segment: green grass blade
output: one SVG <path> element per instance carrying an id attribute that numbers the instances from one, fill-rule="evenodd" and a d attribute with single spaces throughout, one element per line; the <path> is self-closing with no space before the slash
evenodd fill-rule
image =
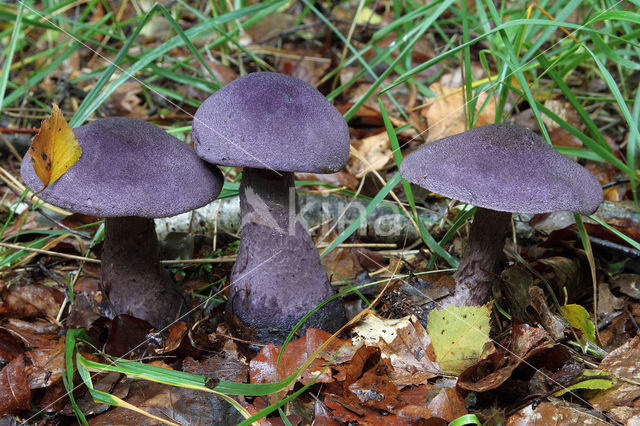
<path id="1" fill-rule="evenodd" d="M 65 343 L 64 370 L 62 376 L 64 386 L 67 394 L 70 399 L 76 417 L 81 424 L 88 426 L 88 422 L 76 402 L 73 393 L 74 389 L 73 380 L 74 371 L 73 356 L 76 346 L 77 341 L 80 340 L 88 341 L 89 339 L 84 329 L 71 329 L 66 331 Z"/>
<path id="2" fill-rule="evenodd" d="M 631 246 L 640 251 L 640 242 L 636 241 L 607 223 L 595 215 L 591 215 L 589 218 L 604 227 L 618 237 L 622 239 L 626 242 Z"/>
<path id="3" fill-rule="evenodd" d="M 418 225 L 418 230 L 422 239 L 430 250 L 444 258 L 451 267 L 457 268 L 460 262 L 452 256 L 439 245 L 424 226 L 417 212 L 415 201 L 409 182 L 402 178 L 403 189 L 412 210 L 415 223 Z M 378 100 L 386 131 L 389 136 L 391 147 L 398 170 L 402 161 L 402 157 L 397 136 L 389 117 L 385 107 L 380 98 Z"/>
<path id="4" fill-rule="evenodd" d="M 2 73 L 0 77 L 0 106 L 2 106 L 10 72 L 10 69 L 18 40 L 22 39 L 18 34 L 21 27 L 24 8 L 24 3 L 21 3 L 14 21 L 14 26 L 9 44 L 7 53 L 5 57 Z M 0 118 L 2 115 L 2 109 L 0 109 Z"/>

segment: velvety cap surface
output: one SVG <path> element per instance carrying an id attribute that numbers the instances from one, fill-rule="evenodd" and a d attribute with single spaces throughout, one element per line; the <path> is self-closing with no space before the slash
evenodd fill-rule
<path id="1" fill-rule="evenodd" d="M 422 147 L 405 158 L 401 166 L 401 175 L 409 181 L 436 193 L 477 206 L 505 212 L 540 213 L 565 210 L 587 215 L 595 212 L 603 198 L 602 189 L 596 178 L 587 170 L 567 157 L 559 153 L 540 136 L 523 127 L 507 124 L 493 124 L 472 129 L 466 132 L 439 140 Z"/>
<path id="2" fill-rule="evenodd" d="M 221 173 L 216 167 L 201 160 L 192 148 L 154 125 L 141 120 L 123 117 L 116 117 L 98 120 L 73 130 L 83 150 L 80 159 L 61 177 L 38 195 L 47 202 L 75 212 L 102 217 L 135 216 L 152 218 L 171 216 L 197 208 L 215 199 L 221 189 L 223 181 Z M 21 175 L 26 185 L 35 192 L 44 187 L 32 167 L 28 153 L 22 160 Z"/>
<path id="3" fill-rule="evenodd" d="M 294 172 L 333 173 L 345 166 L 349 151 L 349 137 L 348 126 L 340 113 L 315 88 L 300 80 L 280 73 L 258 72 L 238 78 L 211 95 L 197 110 L 193 123 L 194 146 L 199 156 L 212 163 L 229 166 L 243 166 Z"/>

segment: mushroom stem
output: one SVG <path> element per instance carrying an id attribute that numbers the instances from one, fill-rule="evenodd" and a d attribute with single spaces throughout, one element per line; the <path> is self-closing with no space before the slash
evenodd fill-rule
<path id="1" fill-rule="evenodd" d="M 308 232 L 297 217 L 296 197 L 293 172 L 275 172 L 245 167 L 239 191 L 242 218 L 241 231 L 242 236 L 237 259 L 232 272 L 227 311 L 235 315 L 240 322 L 254 330 L 245 330 L 245 335 L 263 342 L 282 342 L 296 323 L 311 310 L 335 293 L 331 287 L 315 246 Z M 345 315 L 341 304 L 337 301 L 332 301 L 318 310 L 306 321 L 302 330 L 311 327 L 334 331 L 344 323 Z"/>
<path id="2" fill-rule="evenodd" d="M 114 217 L 105 219 L 105 234 L 102 255 L 102 282 L 116 314 L 128 314 L 147 321 L 156 328 L 162 328 L 176 319 L 183 301 L 182 297 L 176 286 L 160 263 L 158 243 L 153 219 L 137 217 Z"/>
<path id="3" fill-rule="evenodd" d="M 491 292 L 491 284 L 495 278 L 494 271 L 500 259 L 506 237 L 511 225 L 511 213 L 498 211 L 477 207 L 470 231 L 466 247 L 458 269 L 453 276 L 456 283 L 455 294 L 443 300 L 443 305 L 481 305 L 487 301 Z"/>

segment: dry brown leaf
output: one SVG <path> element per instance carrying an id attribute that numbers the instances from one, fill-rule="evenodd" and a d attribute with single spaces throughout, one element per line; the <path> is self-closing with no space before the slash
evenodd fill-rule
<path id="1" fill-rule="evenodd" d="M 105 105 L 110 115 L 119 116 L 125 116 L 142 119 L 147 115 L 147 110 L 142 105 L 141 95 L 142 91 L 140 83 L 136 81 L 128 81 L 119 86 L 109 97 L 109 101 Z"/>
<path id="2" fill-rule="evenodd" d="M 40 284 L 27 284 L 25 285 L 15 285 L 2 292 L 2 298 L 4 303 L 0 306 L 0 314 L 17 318 L 44 316 L 55 318 L 61 305 L 64 300 L 64 294 L 56 289 Z"/>
<path id="3" fill-rule="evenodd" d="M 370 171 L 375 170 L 380 171 L 393 157 L 393 153 L 391 149 L 388 135 L 386 132 L 382 132 L 363 139 L 353 146 L 355 153 L 350 159 L 346 167 L 349 172 L 357 178 L 361 178 Z"/>
<path id="4" fill-rule="evenodd" d="M 298 382 L 306 384 L 314 380 L 318 382 L 328 383 L 335 380 L 332 369 L 327 369 L 319 375 L 328 361 L 335 365 L 335 369 L 339 371 L 343 368 L 337 365 L 352 359 L 355 350 L 350 341 L 336 338 L 330 343 L 288 389 L 282 390 L 283 395 Z M 295 372 L 311 355 L 317 348 L 329 338 L 331 334 L 321 330 L 308 328 L 304 337 L 289 343 L 286 347 L 277 371 L 279 379 L 287 377 Z M 259 354 L 250 361 L 250 383 L 273 383 L 275 376 L 277 359 L 281 347 L 270 344 L 263 347 Z"/>
<path id="5" fill-rule="evenodd" d="M 511 340 L 508 351 L 503 348 L 508 344 L 504 341 L 499 349 L 473 365 L 469 367 L 460 374 L 458 380 L 458 387 L 472 391 L 483 392 L 497 388 L 510 378 L 514 370 L 522 363 L 534 355 L 547 351 L 552 348 L 554 344 L 545 330 L 533 327 L 526 324 L 513 325 Z"/>
<path id="6" fill-rule="evenodd" d="M 28 377 L 31 389 L 40 388 L 45 388 L 59 381 L 61 378 L 63 371 L 65 343 L 65 339 L 63 335 L 58 341 L 56 345 L 52 347 L 36 349 L 26 352 L 24 357 L 31 363 L 25 367 L 25 371 Z"/>
<path id="7" fill-rule="evenodd" d="M 455 388 L 448 387 L 444 387 L 438 394 L 429 404 L 427 408 L 431 412 L 433 417 L 441 418 L 449 422 L 451 422 L 457 418 L 466 414 L 467 414 L 465 399 L 457 392 Z"/>
<path id="8" fill-rule="evenodd" d="M 599 369 L 609 372 L 619 378 L 627 379 L 636 382 L 640 382 L 640 363 L 637 361 L 640 360 L 640 336 L 636 336 L 620 347 L 608 354 L 600 363 Z"/>
<path id="9" fill-rule="evenodd" d="M 170 352 L 178 348 L 180 345 L 188 330 L 187 324 L 183 321 L 178 321 L 170 326 L 168 330 L 168 337 L 164 340 L 162 348 L 156 348 L 155 351 L 158 354 L 162 354 Z"/>
<path id="10" fill-rule="evenodd" d="M 27 376 L 23 357 L 19 356 L 1 369 L 0 374 L 0 417 L 10 413 L 25 410 L 29 408 L 29 401 L 31 397 L 31 390 Z"/>
<path id="11" fill-rule="evenodd" d="M 33 139 L 29 152 L 30 158 L 35 172 L 44 185 L 43 189 L 54 182 L 60 177 L 80 158 L 82 150 L 71 128 L 67 123 L 57 105 L 53 104 L 52 115 L 43 121 L 39 131 Z"/>
<path id="12" fill-rule="evenodd" d="M 436 93 L 437 97 L 429 100 L 429 106 L 422 110 L 422 114 L 426 117 L 429 130 L 427 140 L 429 142 L 466 131 L 466 112 L 462 90 L 449 88 L 444 86 L 439 83 L 435 83 L 430 86 L 431 90 Z M 480 113 L 475 124 L 476 127 L 493 123 L 495 119 L 496 103 L 495 99 L 491 98 L 488 103 Z M 476 101 L 477 111 L 482 106 L 487 98 L 487 93 L 481 93 Z"/>
<path id="13" fill-rule="evenodd" d="M 615 387 L 597 393 L 589 399 L 589 403 L 591 403 L 596 410 L 607 413 L 611 417 L 621 423 L 630 425 L 635 424 L 630 422 L 631 418 L 640 416 L 640 386 L 632 383 L 620 382 Z"/>
<path id="14" fill-rule="evenodd" d="M 579 407 L 575 406 L 571 406 L 555 405 L 550 402 L 542 402 L 534 408 L 533 405 L 529 405 L 507 419 L 507 426 L 522 426 L 545 423 L 545 419 L 551 421 L 556 425 L 574 425 L 578 424 L 599 425 L 608 425 L 609 423 L 600 419 L 597 417 L 588 413 L 580 411 Z"/>
<path id="15" fill-rule="evenodd" d="M 390 360 L 394 370 L 389 373 L 391 379 L 396 386 L 416 385 L 425 383 L 431 378 L 439 374 L 441 368 L 434 360 L 430 359 L 427 349 L 432 342 L 424 328 L 413 315 L 399 319 L 383 319 L 370 312 L 353 330 L 355 336 L 352 340 L 355 346 L 363 345 L 380 348 L 382 357 Z"/>

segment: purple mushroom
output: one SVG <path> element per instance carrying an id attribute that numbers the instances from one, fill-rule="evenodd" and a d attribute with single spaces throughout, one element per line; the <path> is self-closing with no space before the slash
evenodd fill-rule
<path id="1" fill-rule="evenodd" d="M 73 130 L 82 148 L 82 156 L 65 174 L 39 194 L 43 200 L 71 211 L 105 218 L 105 233 L 102 254 L 102 283 L 116 314 L 129 314 L 147 321 L 160 329 L 175 319 L 183 302 L 182 296 L 159 261 L 158 244 L 153 218 L 176 215 L 199 207 L 212 201 L 221 190 L 223 179 L 217 168 L 199 159 L 192 148 L 154 125 L 137 119 L 119 117 L 98 120 Z M 21 172 L 24 183 L 34 191 L 40 191 L 43 185 L 35 173 L 27 153 L 22 162 Z"/>
<path id="2" fill-rule="evenodd" d="M 488 299 L 494 275 L 492 274 L 501 256 L 506 236 L 510 228 L 512 212 L 527 213 L 541 213 L 567 210 L 586 215 L 593 213 L 602 201 L 603 197 L 602 189 L 597 180 L 588 170 L 558 152 L 541 137 L 528 129 L 516 125 L 504 124 L 495 124 L 480 127 L 430 143 L 407 156 L 402 163 L 400 171 L 405 179 L 433 192 L 477 206 L 475 215 L 460 265 L 454 276 L 456 282 L 455 295 L 448 297 L 442 304 L 482 304 Z"/>
<path id="3" fill-rule="evenodd" d="M 311 237 L 297 217 L 296 197 L 293 172 L 333 173 L 346 165 L 349 149 L 349 131 L 343 116 L 314 88 L 300 80 L 283 74 L 260 72 L 238 78 L 209 97 L 196 112 L 193 124 L 194 147 L 200 157 L 214 164 L 244 167 L 240 188 L 242 218 L 241 231 L 242 236 L 237 259 L 231 275 L 231 286 L 227 309 L 245 325 L 256 330 L 255 338 L 261 341 L 280 342 L 296 323 L 313 308 L 334 294 Z M 334 300 L 320 309 L 304 325 L 334 331 L 345 321 L 343 306 Z"/>

